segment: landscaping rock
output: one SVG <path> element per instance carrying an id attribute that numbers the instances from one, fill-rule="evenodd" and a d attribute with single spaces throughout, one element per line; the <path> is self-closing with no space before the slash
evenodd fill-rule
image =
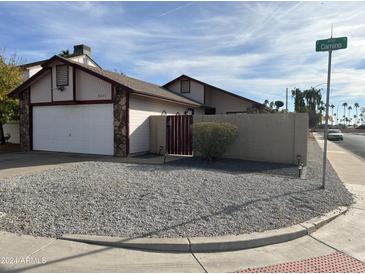
<path id="1" fill-rule="evenodd" d="M 312 139 L 309 144 L 309 163 L 306 180 L 284 176 L 257 173 L 253 171 L 230 171 L 196 166 L 176 165 L 144 165 L 104 162 L 84 162 L 25 176 L 18 176 L 0 180 L 0 211 L 7 214 L 0 221 L 0 230 L 29 235 L 56 237 L 65 234 L 86 234 L 128 237 L 175 237 L 212 236 L 248 233 L 280 228 L 296 224 L 326 213 L 340 206 L 346 206 L 352 203 L 352 196 L 333 173 L 333 169 L 329 168 L 329 181 L 326 189 L 321 191 L 320 170 L 321 160 L 319 147 Z"/>

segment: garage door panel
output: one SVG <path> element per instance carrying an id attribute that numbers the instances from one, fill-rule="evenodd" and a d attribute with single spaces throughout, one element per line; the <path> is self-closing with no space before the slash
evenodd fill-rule
<path id="1" fill-rule="evenodd" d="M 114 150 L 113 145 L 113 108 L 112 104 L 95 104 L 93 105 L 61 106 L 45 106 L 33 108 L 33 149 L 36 150 L 83 153 L 109 155 L 113 155 Z"/>

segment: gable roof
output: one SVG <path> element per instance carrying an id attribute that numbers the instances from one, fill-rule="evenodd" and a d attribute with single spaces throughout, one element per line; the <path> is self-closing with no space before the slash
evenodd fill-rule
<path id="1" fill-rule="evenodd" d="M 265 107 L 265 105 L 256 101 L 252 100 L 242 96 L 236 94 L 222 89 L 207 83 L 201 81 L 184 74 L 183 74 L 178 77 L 174 79 L 163 85 L 163 87 L 167 88 L 169 86 L 174 82 L 179 80 L 183 78 L 187 78 L 191 80 L 195 81 L 199 83 L 213 88 L 219 90 L 219 91 L 224 93 L 235 97 L 240 99 L 245 100 L 256 105 L 256 106 Z"/>
<path id="2" fill-rule="evenodd" d="M 19 65 L 19 67 L 24 69 L 35 66 L 41 65 L 49 59 L 45 59 L 45 60 L 36 61 L 36 62 L 27 63 Z"/>
<path id="3" fill-rule="evenodd" d="M 43 60 L 37 61 L 35 62 L 27 63 L 19 65 L 20 68 L 24 69 L 35 66 L 42 65 L 48 61 L 50 59 L 45 59 Z M 80 56 L 84 55 L 87 56 L 90 60 L 92 62 L 98 67 L 101 68 L 101 66 L 96 63 L 88 54 L 71 54 L 67 57 L 62 57 L 65 58 L 71 58 Z M 56 56 L 60 56 L 60 57 L 62 56 L 58 55 Z"/>
<path id="4" fill-rule="evenodd" d="M 73 66 L 77 68 L 93 75 L 103 80 L 116 85 L 120 85 L 128 89 L 130 92 L 156 98 L 158 99 L 162 99 L 184 104 L 196 106 L 200 106 L 202 105 L 198 102 L 190 99 L 181 95 L 176 94 L 169 90 L 163 87 L 137 79 L 117 73 L 84 64 L 63 57 L 56 55 L 46 61 L 42 65 L 42 69 L 24 82 L 10 93 L 9 95 L 13 97 L 17 96 L 17 94 L 23 91 L 27 87 L 36 79 L 46 71 L 51 63 L 55 61 L 59 61 Z"/>

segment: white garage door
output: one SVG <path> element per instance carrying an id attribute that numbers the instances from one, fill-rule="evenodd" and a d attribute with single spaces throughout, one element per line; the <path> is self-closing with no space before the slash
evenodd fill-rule
<path id="1" fill-rule="evenodd" d="M 33 150 L 82 153 L 108 155 L 113 155 L 113 104 L 92 104 L 94 105 L 60 106 L 45 106 L 33 107 Z"/>

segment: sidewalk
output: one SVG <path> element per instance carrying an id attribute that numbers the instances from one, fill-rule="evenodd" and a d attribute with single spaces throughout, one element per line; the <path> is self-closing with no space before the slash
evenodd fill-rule
<path id="1" fill-rule="evenodd" d="M 346 184 L 365 185 L 365 161 L 358 156 L 343 148 L 333 142 L 329 141 L 328 143 L 328 159 L 336 171 L 341 180 Z M 321 148 L 323 149 L 324 143 L 323 137 L 315 132 L 314 135 Z"/>
<path id="2" fill-rule="evenodd" d="M 323 229 L 317 231 L 311 236 L 365 263 L 365 176 L 365 162 L 361 158 L 332 142 L 328 142 L 328 159 L 345 185 L 355 196 L 355 203 L 349 211 L 344 215 L 336 219 Z M 316 134 L 315 136 L 320 146 L 323 147 L 323 138 Z"/>
<path id="3" fill-rule="evenodd" d="M 339 260 L 347 257 L 346 263 L 364 266 L 365 260 L 365 186 L 364 177 L 365 163 L 361 160 L 347 151 L 329 142 L 329 160 L 340 177 L 351 191 L 356 194 L 356 204 L 344 215 L 338 218 L 311 235 L 287 242 L 268 246 L 238 251 L 210 253 L 180 253 L 139 251 L 130 249 L 106 247 L 46 238 L 37 238 L 29 236 L 19 236 L 8 233 L 0 233 L 0 259 L 31 256 L 35 260 L 42 260 L 43 256 L 47 261 L 46 265 L 34 261 L 30 263 L 8 264 L 0 263 L 0 272 L 10 271 L 31 272 L 226 272 L 243 271 L 249 268 L 253 271 L 260 267 L 269 267 L 264 269 L 274 270 L 284 266 L 289 272 L 293 264 L 301 266 L 300 271 L 305 272 L 308 262 L 329 263 L 335 258 Z M 351 173 L 344 169 L 343 165 L 351 169 Z"/>

